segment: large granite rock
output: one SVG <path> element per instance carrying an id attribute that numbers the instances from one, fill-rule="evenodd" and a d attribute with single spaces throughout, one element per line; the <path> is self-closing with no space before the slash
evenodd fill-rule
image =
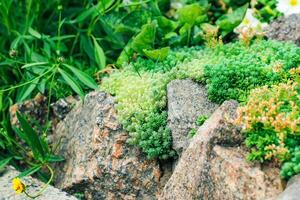
<path id="1" fill-rule="evenodd" d="M 278 40 L 281 41 L 291 41 L 295 43 L 299 46 L 300 46 L 300 14 L 293 14 L 287 17 L 282 17 L 274 21 L 267 26 L 265 30 L 267 38 Z"/>
<path id="2" fill-rule="evenodd" d="M 159 180 L 161 176 L 161 172 L 158 163 L 153 160 L 147 160 L 145 156 L 136 149 L 126 143 L 128 135 L 117 121 L 116 116 L 116 111 L 114 107 L 114 98 L 103 92 L 93 92 L 87 95 L 83 104 L 78 103 L 66 117 L 63 121 L 58 124 L 54 135 L 56 139 L 61 141 L 58 153 L 66 158 L 65 162 L 59 163 L 55 166 L 57 173 L 55 179 L 55 185 L 71 193 L 79 191 L 84 193 L 86 199 L 149 199 L 156 199 L 156 193 L 159 192 Z"/>
<path id="3" fill-rule="evenodd" d="M 4 171 L 0 173 L 0 200 L 31 200 L 24 194 L 16 194 L 12 187 L 12 179 L 19 175 L 19 172 L 12 167 L 6 167 Z M 38 197 L 34 199 L 38 200 L 74 200 L 78 199 L 74 197 L 51 186 L 46 187 L 48 188 Z M 22 180 L 26 185 L 28 190 L 28 194 L 32 194 L 40 190 L 40 188 L 44 186 L 44 183 L 41 182 L 36 179 L 29 177 L 22 178 Z"/>
<path id="4" fill-rule="evenodd" d="M 175 80 L 170 82 L 167 87 L 168 107 L 168 127 L 172 130 L 173 148 L 180 155 L 182 151 L 186 149 L 189 143 L 189 138 L 188 134 L 191 129 L 197 129 L 195 122 L 198 117 L 203 115 L 210 116 L 218 107 L 218 105 L 208 100 L 208 95 L 204 85 L 200 85 L 196 83 L 189 79 L 184 80 Z"/>
<path id="5" fill-rule="evenodd" d="M 234 101 L 226 101 L 221 106 L 198 130 L 197 135 L 193 137 L 190 144 L 186 150 L 182 155 L 171 177 L 165 186 L 160 199 L 165 200 L 200 199 L 225 200 L 265 200 L 275 198 L 282 190 L 279 173 L 279 169 L 268 167 L 263 168 L 259 166 L 248 163 L 245 158 L 245 151 L 239 146 L 243 140 L 240 133 L 240 128 L 231 123 L 235 117 L 238 103 Z"/>
<path id="6" fill-rule="evenodd" d="M 300 185 L 300 174 L 298 174 L 291 178 L 288 182 L 287 187 L 276 199 L 277 200 L 299 200 L 300 194 L 300 189 L 299 191 Z"/>

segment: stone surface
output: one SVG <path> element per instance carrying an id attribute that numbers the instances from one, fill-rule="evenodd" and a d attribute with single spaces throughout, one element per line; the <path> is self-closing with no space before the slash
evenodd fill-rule
<path id="1" fill-rule="evenodd" d="M 300 14 L 293 14 L 287 17 L 282 17 L 274 21 L 265 29 L 266 35 L 268 38 L 277 40 L 282 41 L 291 41 L 295 43 L 299 46 L 300 46 Z"/>
<path id="2" fill-rule="evenodd" d="M 55 179 L 55 185 L 71 193 L 78 191 L 85 193 L 85 199 L 156 199 L 156 193 L 159 192 L 161 172 L 158 163 L 153 160 L 147 160 L 145 156 L 132 146 L 129 146 L 126 142 L 128 135 L 117 121 L 116 116 L 116 111 L 114 107 L 114 98 L 103 92 L 92 92 L 86 96 L 84 103 L 78 103 L 66 117 L 63 121 L 58 124 L 55 134 L 56 140 L 61 140 L 58 153 L 66 158 L 66 161 L 56 165 L 57 173 Z"/>
<path id="3" fill-rule="evenodd" d="M 188 134 L 191 129 L 197 129 L 195 122 L 198 117 L 203 115 L 210 116 L 218 107 L 218 105 L 208 100 L 208 95 L 205 86 L 196 83 L 189 79 L 184 80 L 175 80 L 169 83 L 167 87 L 168 107 L 168 125 L 172 132 L 173 147 L 177 152 L 180 155 L 183 150 L 185 150 L 189 143 L 189 138 Z"/>
<path id="4" fill-rule="evenodd" d="M 171 177 L 165 186 L 163 191 L 159 199 L 164 200 L 199 199 L 224 200 L 263 200 L 272 199 L 282 191 L 281 183 L 279 175 L 279 169 L 269 167 L 265 169 L 259 166 L 252 165 L 245 160 L 245 151 L 239 147 L 243 139 L 240 133 L 240 128 L 231 123 L 235 117 L 238 103 L 234 101 L 225 101 L 213 114 L 198 130 L 198 134 L 194 136 L 185 152 L 184 151 Z"/>
<path id="5" fill-rule="evenodd" d="M 300 174 L 298 174 L 291 178 L 288 182 L 287 187 L 276 199 L 277 200 L 299 200 L 300 194 L 300 189 L 299 191 L 300 185 Z"/>
<path id="6" fill-rule="evenodd" d="M 32 99 L 24 101 L 25 102 L 15 104 L 10 107 L 10 120 L 12 125 L 18 125 L 18 120 L 16 114 L 18 112 L 26 116 L 29 122 L 37 132 L 42 132 L 42 130 L 46 124 L 48 112 L 47 103 L 47 99 L 44 95 L 38 94 Z"/>
<path id="7" fill-rule="evenodd" d="M 21 194 L 16 194 L 14 190 L 12 188 L 12 179 L 19 175 L 19 172 L 12 167 L 8 166 L 10 167 L 6 167 L 5 171 L 1 172 L 0 175 L 0 200 L 29 200 L 31 199 L 25 196 L 27 195 Z M 42 195 L 34 199 L 39 200 L 74 200 L 78 199 L 74 197 L 51 186 L 48 186 L 46 190 L 42 193 Z M 32 194 L 36 192 L 40 190 L 39 189 L 45 185 L 41 182 L 36 179 L 29 177 L 24 177 L 26 178 L 22 178 L 22 180 L 26 185 L 28 189 L 28 194 Z"/>
<path id="8" fill-rule="evenodd" d="M 48 99 L 41 94 L 37 94 L 34 98 L 25 101 L 21 103 L 16 103 L 10 107 L 10 119 L 12 125 L 18 125 L 18 120 L 16 114 L 18 112 L 26 116 L 27 119 L 36 131 L 41 133 L 47 125 L 47 117 L 49 114 L 49 119 L 51 123 L 52 128 L 48 129 L 48 133 L 51 133 L 59 121 L 63 120 L 66 115 L 73 107 L 76 103 L 80 101 L 79 97 L 75 97 L 71 96 L 59 100 L 51 104 L 48 110 Z"/>

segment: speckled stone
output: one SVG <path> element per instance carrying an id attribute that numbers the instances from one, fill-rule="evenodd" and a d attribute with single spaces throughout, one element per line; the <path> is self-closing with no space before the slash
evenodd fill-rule
<path id="1" fill-rule="evenodd" d="M 58 153 L 67 159 L 65 162 L 59 163 L 55 166 L 57 172 L 55 178 L 55 185 L 60 188 L 72 193 L 80 191 L 84 193 L 86 199 L 100 200 L 105 199 L 125 199 L 129 200 L 134 199 L 156 199 L 156 195 L 159 193 L 161 172 L 158 163 L 154 160 L 147 160 L 145 156 L 136 148 L 127 144 L 128 133 L 124 131 L 116 119 L 117 115 L 114 106 L 114 98 L 104 92 L 96 91 L 87 95 L 83 103 L 78 103 L 57 126 L 54 135 L 57 141 L 61 140 Z"/>
<path id="2" fill-rule="evenodd" d="M 29 198 L 25 196 L 27 195 L 21 194 L 16 194 L 14 190 L 12 188 L 12 179 L 19 175 L 19 172 L 12 167 L 11 168 L 10 166 L 5 168 L 5 170 L 0 173 L 0 200 L 32 200 Z M 42 193 L 42 195 L 34 199 L 37 200 L 76 200 L 78 199 L 70 195 L 65 192 L 63 192 L 58 189 L 51 186 L 48 186 L 46 190 Z M 42 182 L 30 177 L 24 177 L 26 178 L 22 178 L 22 180 L 26 185 L 28 189 L 28 194 L 32 194 L 36 192 L 40 190 L 39 189 L 45 185 Z"/>
<path id="3" fill-rule="evenodd" d="M 208 95 L 206 89 L 204 85 L 200 85 L 196 83 L 189 79 L 184 80 L 175 80 L 170 82 L 167 87 L 168 107 L 168 127 L 172 130 L 173 148 L 180 155 L 187 147 L 189 143 L 189 138 L 188 134 L 191 129 L 196 129 L 198 128 L 195 122 L 198 117 L 203 115 L 210 116 L 219 106 L 208 99 Z"/>
<path id="4" fill-rule="evenodd" d="M 282 41 L 291 41 L 300 46 L 300 14 L 293 14 L 287 17 L 282 17 L 276 20 L 269 24 L 269 26 L 265 28 L 266 35 L 268 38 L 277 40 Z"/>
<path id="5" fill-rule="evenodd" d="M 274 199 L 282 190 L 279 173 L 279 169 L 275 168 L 268 168 L 262 169 L 261 166 L 252 165 L 246 161 L 245 156 L 246 152 L 240 147 L 243 139 L 240 133 L 240 128 L 231 123 L 236 116 L 236 110 L 239 104 L 235 101 L 227 101 L 222 104 L 204 124 L 198 129 L 197 134 L 191 141 L 187 149 L 183 153 L 170 179 L 166 184 L 162 193 L 159 199 L 164 200 L 200 199 L 217 200 L 262 200 Z"/>
<path id="6" fill-rule="evenodd" d="M 299 191 L 300 185 L 300 174 L 298 174 L 291 178 L 288 182 L 287 187 L 276 199 L 277 200 L 299 200 L 300 194 L 300 189 Z"/>

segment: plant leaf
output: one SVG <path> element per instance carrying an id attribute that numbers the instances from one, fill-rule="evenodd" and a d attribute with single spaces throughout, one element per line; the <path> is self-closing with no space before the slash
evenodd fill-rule
<path id="1" fill-rule="evenodd" d="M 89 87 L 96 90 L 98 89 L 98 85 L 97 84 L 92 77 L 91 77 L 87 74 L 80 70 L 76 69 L 76 68 L 66 64 L 63 65 L 65 66 L 72 71 L 77 78 L 84 84 Z"/>
<path id="2" fill-rule="evenodd" d="M 181 24 L 185 24 L 187 23 L 193 25 L 196 23 L 198 17 L 200 17 L 207 14 L 206 13 L 208 8 L 208 4 L 206 3 L 202 5 L 198 3 L 192 3 L 194 4 L 187 5 L 180 9 L 178 11 L 179 20 Z"/>
<path id="3" fill-rule="evenodd" d="M 19 174 L 18 177 L 20 178 L 31 175 L 40 170 L 42 166 L 43 165 L 37 165 Z"/>
<path id="4" fill-rule="evenodd" d="M 99 44 L 98 43 L 95 37 L 91 37 L 93 38 L 94 46 L 94 48 L 95 60 L 98 65 L 99 65 L 100 69 L 103 69 L 106 65 L 106 58 L 103 50 Z"/>
<path id="5" fill-rule="evenodd" d="M 155 24 L 153 22 L 142 26 L 141 32 L 134 38 L 131 44 L 132 49 L 133 49 L 137 52 L 142 54 L 144 53 L 143 50 L 146 49 L 151 49 L 153 46 L 155 38 L 156 28 Z"/>
<path id="6" fill-rule="evenodd" d="M 26 64 L 21 67 L 22 69 L 30 67 L 44 65 L 49 63 L 47 62 L 36 62 L 34 63 L 30 63 Z"/>
<path id="7" fill-rule="evenodd" d="M 13 157 L 9 157 L 9 158 L 4 159 L 0 161 L 0 169 L 2 169 L 11 161 Z"/>
<path id="8" fill-rule="evenodd" d="M 66 82 L 73 90 L 75 92 L 80 96 L 83 101 L 84 97 L 84 93 L 82 89 L 78 83 L 66 72 L 63 70 L 59 68 L 58 70 L 59 72 L 62 76 L 62 77 Z"/>
<path id="9" fill-rule="evenodd" d="M 55 155 L 50 155 L 47 157 L 47 161 L 50 162 L 60 162 L 65 160 L 65 158 L 61 156 Z"/>
<path id="10" fill-rule="evenodd" d="M 152 50 L 144 50 L 145 55 L 149 58 L 155 60 L 159 60 L 159 61 L 163 60 L 168 56 L 170 49 L 170 47 L 163 47 L 163 48 Z"/>
<path id="11" fill-rule="evenodd" d="M 24 135 L 26 138 L 25 142 L 26 141 L 33 152 L 36 159 L 39 160 L 40 157 L 43 161 L 45 158 L 45 152 L 41 144 L 40 138 L 39 137 L 35 131 L 32 128 L 24 117 L 18 112 L 17 113 L 17 117 L 19 121 L 23 131 Z"/>
<path id="12" fill-rule="evenodd" d="M 19 94 L 18 92 L 17 99 L 16 98 L 17 102 L 21 102 L 27 98 L 32 92 L 36 87 L 38 83 L 39 80 L 38 79 L 34 81 L 31 84 L 24 86 L 20 92 Z"/>
<path id="13" fill-rule="evenodd" d="M 28 30 L 29 34 L 39 39 L 43 38 L 42 37 L 40 33 L 30 27 Z"/>
<path id="14" fill-rule="evenodd" d="M 245 15 L 249 5 L 248 3 L 238 8 L 231 13 L 221 16 L 216 22 L 222 32 L 222 36 L 225 36 L 232 31 L 236 27 L 241 23 Z"/>

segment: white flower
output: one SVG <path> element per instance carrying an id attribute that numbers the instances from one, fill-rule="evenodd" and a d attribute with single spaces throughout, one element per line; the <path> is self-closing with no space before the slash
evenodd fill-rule
<path id="1" fill-rule="evenodd" d="M 295 14 L 300 13 L 300 0 L 277 0 L 277 10 L 284 14 L 286 16 L 293 14 Z"/>
<path id="2" fill-rule="evenodd" d="M 258 19 L 254 17 L 254 11 L 251 9 L 247 9 L 246 14 L 243 20 L 239 26 L 234 29 L 234 32 L 239 34 L 247 31 L 250 30 L 257 32 L 262 32 L 263 28 L 268 25 L 265 23 L 261 23 Z"/>

